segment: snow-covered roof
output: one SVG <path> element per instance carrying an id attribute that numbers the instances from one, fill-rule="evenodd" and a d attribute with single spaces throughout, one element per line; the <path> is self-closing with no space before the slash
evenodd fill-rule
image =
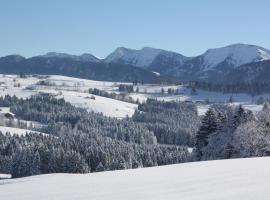
<path id="1" fill-rule="evenodd" d="M 8 115 L 15 116 L 15 114 L 11 112 L 10 113 L 10 108 L 8 107 L 0 107 L 0 115 Z"/>

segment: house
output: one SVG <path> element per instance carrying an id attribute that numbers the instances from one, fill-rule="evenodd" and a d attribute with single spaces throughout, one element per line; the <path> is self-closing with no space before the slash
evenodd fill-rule
<path id="1" fill-rule="evenodd" d="M 8 107 L 1 107 L 0 110 L 0 117 L 3 118 L 10 119 L 14 119 L 15 118 L 15 114 L 11 112 L 10 111 Z"/>
<path id="2" fill-rule="evenodd" d="M 4 117 L 8 118 L 9 119 L 14 119 L 15 115 L 15 114 L 11 112 L 6 112 L 8 113 L 4 113 Z"/>

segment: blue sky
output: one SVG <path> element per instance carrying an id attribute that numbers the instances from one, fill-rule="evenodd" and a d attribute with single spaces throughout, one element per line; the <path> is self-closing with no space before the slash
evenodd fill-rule
<path id="1" fill-rule="evenodd" d="M 11 54 L 20 54 L 28 57 L 43 54 L 50 51 L 63 52 L 77 54 L 88 52 L 100 57 L 105 57 L 117 47 L 121 46 L 138 49 L 147 46 L 175 51 L 188 56 L 198 55 L 210 48 L 220 47 L 235 43 L 256 44 L 270 49 L 270 29 L 269 25 L 270 13 L 270 0 L 264 0 L 178 0 L 0 0 L 0 56 Z"/>

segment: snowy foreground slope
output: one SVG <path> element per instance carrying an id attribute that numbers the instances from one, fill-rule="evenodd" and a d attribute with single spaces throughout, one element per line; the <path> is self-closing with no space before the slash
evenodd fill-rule
<path id="1" fill-rule="evenodd" d="M 243 199 L 248 200 L 270 200 L 270 192 L 269 188 L 270 184 L 270 158 L 257 158 L 211 161 L 181 164 L 132 170 L 114 171 L 81 175 L 65 174 L 51 174 L 11 180 L 1 180 L 5 183 L 0 186 L 0 199 L 9 200 L 25 199 L 32 200 L 43 200 L 47 199 L 68 200 L 80 200 L 84 199 L 103 200 L 138 200 L 155 200 L 175 199 L 188 200 L 239 200 Z"/>

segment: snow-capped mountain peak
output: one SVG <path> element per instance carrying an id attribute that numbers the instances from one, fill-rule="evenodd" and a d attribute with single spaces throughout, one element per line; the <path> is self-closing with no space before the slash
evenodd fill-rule
<path id="1" fill-rule="evenodd" d="M 176 62 L 183 63 L 188 58 L 177 53 L 160 49 L 157 49 L 149 47 L 145 47 L 139 50 L 130 49 L 122 47 L 119 47 L 104 60 L 108 63 L 113 62 L 119 62 L 121 63 L 133 65 L 139 67 L 148 68 L 155 60 L 159 55 L 161 55 L 167 59 L 172 59 Z"/>
<path id="2" fill-rule="evenodd" d="M 270 51 L 264 48 L 257 46 L 253 45 L 241 44 L 233 44 L 235 45 L 230 45 L 225 47 L 207 50 L 202 56 L 203 57 L 204 69 L 208 70 L 213 68 L 219 64 L 225 61 L 234 67 L 238 67 L 238 66 L 252 62 L 256 62 L 264 60 L 269 60 L 270 58 Z"/>
<path id="3" fill-rule="evenodd" d="M 128 49 L 129 48 L 119 47 L 105 59 L 105 62 L 109 63 L 112 62 L 121 62 L 127 64 L 134 65 L 140 67 L 148 67 L 153 61 L 158 54 L 163 51 L 163 50 L 151 48 L 149 47 L 145 47 L 140 50 Z"/>
<path id="4" fill-rule="evenodd" d="M 261 58 L 261 62 L 263 60 L 270 60 L 270 51 L 268 50 L 262 49 L 258 49 L 258 52 L 260 56 L 259 58 Z"/>

